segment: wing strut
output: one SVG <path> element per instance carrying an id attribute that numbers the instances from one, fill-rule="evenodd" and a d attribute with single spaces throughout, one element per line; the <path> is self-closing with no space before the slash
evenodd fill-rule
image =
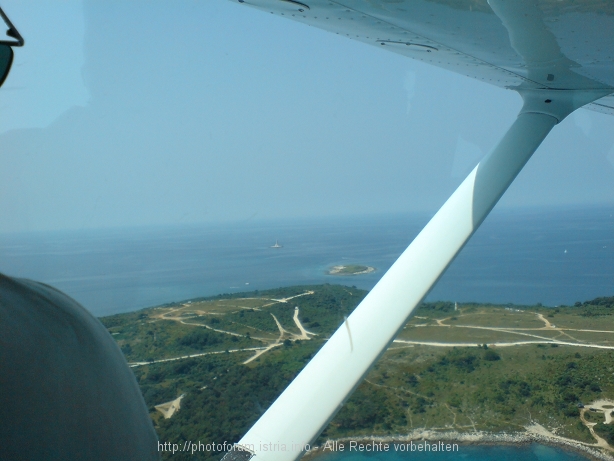
<path id="1" fill-rule="evenodd" d="M 528 90 L 520 92 L 524 100 L 524 105 L 516 120 L 494 150 L 480 162 L 366 297 L 287 388 L 238 443 L 242 449 L 226 453 L 225 460 L 292 461 L 300 457 L 326 426 L 364 377 L 374 363 L 384 352 L 407 322 L 414 309 L 423 299 L 488 214 L 552 128 L 575 109 L 605 95 L 609 91 Z"/>

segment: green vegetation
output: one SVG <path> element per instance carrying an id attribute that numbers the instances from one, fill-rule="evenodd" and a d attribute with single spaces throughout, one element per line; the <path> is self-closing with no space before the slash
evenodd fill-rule
<path id="1" fill-rule="evenodd" d="M 100 319 L 113 335 L 129 362 L 150 361 L 209 351 L 260 346 L 260 344 L 248 338 L 231 336 L 211 330 L 192 325 L 186 325 L 175 322 L 161 321 L 150 316 L 157 310 L 148 309 L 137 313 L 121 314 Z M 126 316 L 124 322 L 120 320 L 122 316 Z"/>
<path id="2" fill-rule="evenodd" d="M 594 426 L 595 432 L 600 436 L 606 440 L 609 444 L 614 445 L 614 425 L 610 424 L 599 423 Z"/>
<path id="3" fill-rule="evenodd" d="M 614 314 L 614 297 L 600 297 L 583 303 L 577 302 L 575 303 L 574 307 L 578 307 L 581 308 L 581 315 L 587 317 L 594 317 L 601 316 L 610 315 Z"/>
<path id="4" fill-rule="evenodd" d="M 419 428 L 446 431 L 521 431 L 536 422 L 562 436 L 588 442 L 595 441 L 580 418 L 579 404 L 588 405 L 598 399 L 614 399 L 614 357 L 609 349 L 590 348 L 590 344 L 614 346 L 613 298 L 601 298 L 572 307 L 547 308 L 539 306 L 495 306 L 480 304 L 424 303 L 413 318 L 319 438 L 405 434 Z M 323 285 L 280 289 L 196 299 L 101 319 L 121 347 L 133 369 L 162 442 L 182 443 L 186 440 L 208 442 L 236 442 L 277 397 L 367 293 L 354 287 Z M 595 431 L 614 443 L 614 426 L 604 423 L 603 412 L 584 411 L 584 418 L 596 424 Z M 154 406 L 174 399 L 185 393 L 180 410 L 170 419 L 164 419 Z M 220 459 L 221 453 L 202 452 L 194 455 L 164 453 L 165 459 Z M 302 326 L 310 333 L 305 337 L 294 322 L 295 306 Z M 453 347 L 447 343 L 467 345 Z"/>
<path id="5" fill-rule="evenodd" d="M 327 437 L 378 434 L 400 434 L 424 427 L 448 430 L 520 431 L 533 421 L 547 427 L 559 427 L 558 435 L 588 442 L 592 441 L 589 431 L 579 423 L 578 403 L 613 395 L 614 379 L 598 371 L 614 368 L 614 359 L 608 351 L 588 352 L 571 370 L 569 365 L 575 359 L 572 350 L 555 349 L 546 356 L 536 346 L 523 346 L 502 349 L 493 356 L 481 347 L 436 350 L 421 346 L 414 349 L 391 349 L 382 359 L 359 388 L 357 393 L 341 411 L 326 432 Z M 360 405 L 360 401 L 387 402 L 375 412 L 371 407 Z M 596 382 L 596 373 L 604 376 Z"/>

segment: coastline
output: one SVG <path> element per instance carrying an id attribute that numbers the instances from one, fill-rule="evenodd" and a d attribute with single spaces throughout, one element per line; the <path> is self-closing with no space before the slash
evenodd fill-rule
<path id="1" fill-rule="evenodd" d="M 415 430 L 405 435 L 387 436 L 375 436 L 345 437 L 326 441 L 331 442 L 347 443 L 354 441 L 361 443 L 381 443 L 388 444 L 393 443 L 426 442 L 450 442 L 465 446 L 470 445 L 525 445 L 536 443 L 575 452 L 596 461 L 614 461 L 614 456 L 608 454 L 603 451 L 595 444 L 591 444 L 553 435 L 538 433 L 527 428 L 526 432 L 510 433 L 493 433 L 478 431 L 471 433 L 463 433 L 455 431 L 441 432 L 426 430 Z M 325 454 L 332 453 L 333 451 L 324 451 L 322 446 L 317 446 L 308 451 L 303 459 L 312 460 Z"/>

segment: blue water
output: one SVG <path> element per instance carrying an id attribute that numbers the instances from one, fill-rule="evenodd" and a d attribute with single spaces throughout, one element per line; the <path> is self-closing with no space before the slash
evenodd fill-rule
<path id="1" fill-rule="evenodd" d="M 397 452 L 393 450 L 383 453 L 358 453 L 338 452 L 321 455 L 314 459 L 321 461 L 521 461 L 583 461 L 588 459 L 573 452 L 537 444 L 518 446 L 490 446 L 460 445 L 457 452 Z"/>
<path id="2" fill-rule="evenodd" d="M 0 272 L 41 281 L 52 285 L 74 297 L 96 315 L 106 315 L 193 297 L 301 284 L 342 283 L 368 289 L 374 285 L 430 218 L 425 215 L 397 215 L 354 218 L 240 223 L 219 225 L 16 234 L 0 234 Z M 556 305 L 614 295 L 614 206 L 585 209 L 563 209 L 494 211 L 466 246 L 426 299 L 437 300 Z M 377 267 L 376 273 L 352 277 L 336 277 L 325 274 L 332 265 L 358 263 Z M 277 238 L 282 245 L 281 249 L 270 248 Z"/>

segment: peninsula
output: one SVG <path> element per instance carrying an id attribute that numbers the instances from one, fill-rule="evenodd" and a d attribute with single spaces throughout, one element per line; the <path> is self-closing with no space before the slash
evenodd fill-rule
<path id="1" fill-rule="evenodd" d="M 556 308 L 445 302 L 423 303 L 316 442 L 322 448 L 329 441 L 407 441 L 423 439 L 472 443 L 525 443 L 529 441 L 564 445 L 602 459 L 614 460 L 614 423 L 614 296 Z M 180 442 L 178 433 L 187 440 L 236 442 L 291 381 L 368 292 L 352 287 L 337 285 L 291 287 L 187 300 L 100 319 L 119 344 L 135 374 L 161 442 Z M 199 453 L 202 459 L 219 459 L 222 452 Z M 185 459 L 169 453 L 161 453 L 164 459 Z"/>

